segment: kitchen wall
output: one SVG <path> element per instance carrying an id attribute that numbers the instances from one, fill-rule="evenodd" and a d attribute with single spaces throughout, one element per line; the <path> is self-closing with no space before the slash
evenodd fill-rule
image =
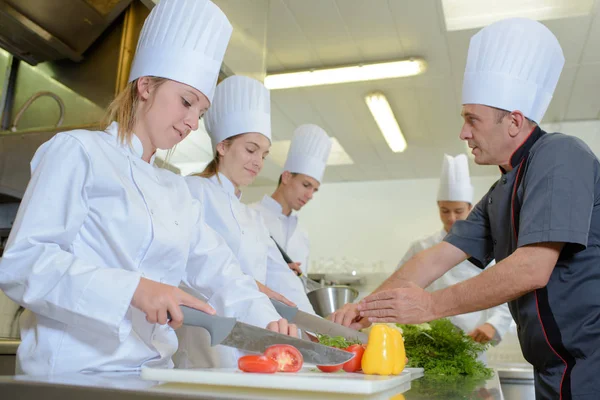
<path id="1" fill-rule="evenodd" d="M 323 184 L 311 203 L 303 208 L 299 215 L 299 223 L 308 232 L 311 243 L 311 264 L 308 272 L 323 272 L 326 267 L 338 269 L 330 262 L 334 260 L 352 266 L 359 272 L 391 273 L 413 240 L 431 233 L 441 228 L 436 202 L 438 179 L 409 180 L 333 183 Z M 248 187 L 243 193 L 243 201 L 248 203 L 259 200 L 263 195 L 272 193 L 274 186 Z M 476 198 L 483 196 L 497 177 L 473 177 Z"/>

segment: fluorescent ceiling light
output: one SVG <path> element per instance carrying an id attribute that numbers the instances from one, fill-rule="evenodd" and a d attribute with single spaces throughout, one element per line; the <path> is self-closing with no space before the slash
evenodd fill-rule
<path id="1" fill-rule="evenodd" d="M 396 119 L 388 102 L 384 94 L 380 92 L 376 92 L 368 95 L 365 98 L 366 103 L 386 141 L 393 152 L 402 152 L 407 148 L 407 144 Z"/>
<path id="2" fill-rule="evenodd" d="M 423 59 L 417 58 L 399 61 L 369 64 L 364 64 L 323 69 L 317 69 L 286 73 L 268 74 L 264 81 L 264 85 L 270 90 L 323 85 L 394 78 L 413 76 L 424 72 L 426 68 L 426 63 Z"/>
<path id="3" fill-rule="evenodd" d="M 484 27 L 492 23 L 506 18 L 521 17 L 539 20 L 548 20 L 586 15 L 590 14 L 594 4 L 594 0 L 504 0 L 500 1 L 494 0 L 442 0 L 443 9 L 447 31 L 454 31 Z"/>
<path id="4" fill-rule="evenodd" d="M 350 165 L 355 163 L 336 138 L 331 138 L 332 142 L 332 148 L 328 160 L 327 165 L 331 166 L 336 165 Z M 280 141 L 274 141 L 270 149 L 270 153 L 268 157 L 274 162 L 283 168 L 285 164 L 291 141 L 289 140 L 284 140 Z"/>

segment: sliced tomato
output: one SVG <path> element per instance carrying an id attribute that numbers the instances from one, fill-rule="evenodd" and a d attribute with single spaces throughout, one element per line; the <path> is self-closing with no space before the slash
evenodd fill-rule
<path id="1" fill-rule="evenodd" d="M 238 368 L 244 372 L 259 373 L 275 373 L 278 367 L 277 363 L 273 360 L 263 355 L 248 355 L 238 358 Z"/>
<path id="2" fill-rule="evenodd" d="M 344 371 L 349 372 L 356 372 L 361 370 L 361 363 L 363 355 L 365 350 L 365 346 L 360 344 L 355 344 L 348 347 L 344 350 L 352 353 L 355 355 L 352 359 L 345 363 L 343 366 Z"/>
<path id="3" fill-rule="evenodd" d="M 297 372 L 302 368 L 303 362 L 302 354 L 293 346 L 284 344 L 274 345 L 267 348 L 264 353 L 265 356 L 275 361 L 278 366 L 277 370 L 281 372 Z"/>
<path id="4" fill-rule="evenodd" d="M 317 365 L 317 368 L 323 372 L 330 373 L 339 371 L 343 368 L 344 364 L 341 364 L 337 365 L 333 365 L 329 366 Z"/>

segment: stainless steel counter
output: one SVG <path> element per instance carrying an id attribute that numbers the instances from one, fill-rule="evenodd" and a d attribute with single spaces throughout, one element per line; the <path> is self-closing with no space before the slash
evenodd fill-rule
<path id="1" fill-rule="evenodd" d="M 341 399 L 350 400 L 367 398 L 376 400 L 401 399 L 400 394 L 407 400 L 432 399 L 468 399 L 473 398 L 491 400 L 503 400 L 499 377 L 496 372 L 490 380 L 474 381 L 462 378 L 452 379 L 436 379 L 432 377 L 423 377 L 390 391 L 369 396 L 341 394 L 339 395 L 320 392 L 271 390 L 168 383 L 142 380 L 137 374 L 119 373 L 104 373 L 100 374 L 74 374 L 50 377 L 6 376 L 0 378 L 0 393 L 7 399 L 31 400 L 40 398 L 49 399 L 68 399 L 103 400 L 108 398 L 112 400 L 165 399 L 284 399 L 288 400 Z"/>
<path id="2" fill-rule="evenodd" d="M 0 338 L 0 375 L 14 374 L 15 368 L 16 356 L 16 352 L 21 340 L 10 339 L 6 338 Z"/>

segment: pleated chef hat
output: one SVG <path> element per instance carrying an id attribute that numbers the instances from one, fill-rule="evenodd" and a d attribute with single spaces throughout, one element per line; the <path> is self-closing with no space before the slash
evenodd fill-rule
<path id="1" fill-rule="evenodd" d="M 523 18 L 511 18 L 494 23 L 482 29 L 471 38 L 468 53 L 463 83 L 462 104 L 480 104 L 510 111 L 519 110 L 527 117 L 537 123 L 541 121 L 549 105 L 565 62 L 561 47 L 557 39 L 548 28 L 536 21 Z"/>
<path id="2" fill-rule="evenodd" d="M 270 92 L 263 84 L 256 80 L 245 76 L 231 76 L 221 82 L 216 89 L 213 103 L 205 115 L 205 126 L 211 138 L 213 151 L 216 149 L 217 144 L 228 138 L 242 133 L 255 132 L 259 133 L 271 140 L 270 101 Z"/>
<path id="3" fill-rule="evenodd" d="M 186 84 L 199 90 L 212 102 L 216 83 L 225 52 L 232 32 L 232 27 L 225 15 L 215 4 L 207 0 L 161 0 L 152 10 L 144 23 L 138 43 L 129 78 L 129 82 L 144 76 L 152 76 L 166 78 Z"/>
<path id="4" fill-rule="evenodd" d="M 467 202 L 472 204 L 473 200 L 474 190 L 470 178 L 469 172 L 468 159 L 465 154 L 460 154 L 455 157 L 445 154 L 443 160 L 442 169 L 439 186 L 437 200 L 440 201 L 460 201 Z"/>
<path id="5" fill-rule="evenodd" d="M 331 140 L 323 129 L 316 125 L 310 124 L 298 126 L 294 132 L 284 168 L 284 169 L 292 173 L 299 173 L 307 175 L 315 179 L 320 182 L 322 181 L 328 158 L 331 150 L 332 144 Z"/>

